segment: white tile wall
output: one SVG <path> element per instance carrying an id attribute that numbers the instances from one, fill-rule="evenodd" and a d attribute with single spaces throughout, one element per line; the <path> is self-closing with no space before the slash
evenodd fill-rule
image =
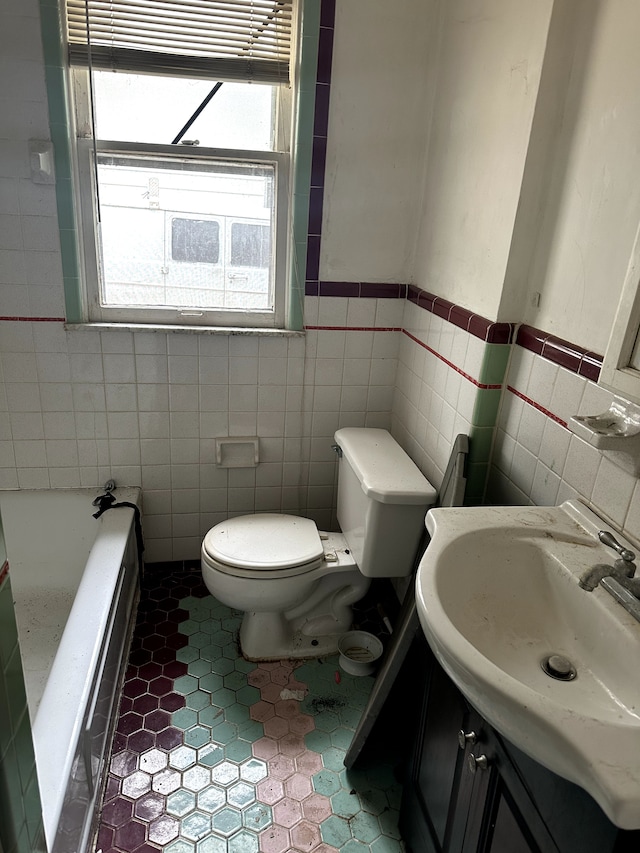
<path id="1" fill-rule="evenodd" d="M 505 389 L 495 439 L 488 498 L 495 503 L 553 505 L 577 496 L 633 540 L 640 543 L 640 481 L 631 473 L 620 466 L 615 454 L 604 454 L 596 450 L 556 421 L 510 391 Z M 564 422 L 573 414 L 594 414 L 607 409 L 613 395 L 599 386 L 516 345 L 513 352 L 507 384 Z"/>

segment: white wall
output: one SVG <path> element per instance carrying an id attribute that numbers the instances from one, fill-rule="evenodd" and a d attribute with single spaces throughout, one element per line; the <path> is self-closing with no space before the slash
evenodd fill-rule
<path id="1" fill-rule="evenodd" d="M 323 224 L 320 278 L 329 281 L 407 282 L 411 280 L 417 220 L 420 212 L 422 175 L 435 79 L 433 68 L 437 56 L 438 0 L 397 0 L 393 4 L 358 0 L 341 0 L 336 5 L 336 17 Z"/>
<path id="2" fill-rule="evenodd" d="M 491 319 L 497 319 L 536 99 L 553 0 L 533 3 L 524 0 L 455 0 L 443 4 L 444 13 L 436 95 L 414 281 L 421 287 Z"/>

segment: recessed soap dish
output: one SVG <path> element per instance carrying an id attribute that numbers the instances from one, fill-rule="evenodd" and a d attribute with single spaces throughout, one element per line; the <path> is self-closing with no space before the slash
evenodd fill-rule
<path id="1" fill-rule="evenodd" d="M 622 453 L 621 457 L 613 456 L 612 460 L 626 469 L 631 469 L 637 475 L 640 470 L 640 407 L 621 398 L 615 397 L 608 410 L 600 414 L 592 415 L 576 415 L 569 418 L 568 428 L 593 447 L 604 452 L 611 451 Z"/>

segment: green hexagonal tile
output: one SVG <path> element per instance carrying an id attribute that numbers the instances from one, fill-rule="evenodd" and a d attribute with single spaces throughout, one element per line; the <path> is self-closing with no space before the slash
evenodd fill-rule
<path id="1" fill-rule="evenodd" d="M 267 777 L 268 773 L 267 765 L 262 761 L 255 758 L 251 758 L 240 765 L 240 777 L 249 782 L 256 783 Z"/>
<path id="2" fill-rule="evenodd" d="M 340 719 L 337 713 L 327 710 L 315 714 L 314 719 L 316 729 L 322 731 L 329 733 L 338 728 L 340 724 Z"/>
<path id="3" fill-rule="evenodd" d="M 199 659 L 200 655 L 198 649 L 188 646 L 186 646 L 176 651 L 176 659 L 181 662 L 189 664 L 194 661 Z"/>
<path id="4" fill-rule="evenodd" d="M 223 688 L 217 690 L 211 694 L 211 700 L 213 704 L 219 707 L 225 708 L 229 707 L 235 703 L 235 693 L 231 690 L 227 689 L 223 687 Z"/>
<path id="5" fill-rule="evenodd" d="M 371 813 L 378 816 L 388 809 L 389 805 L 388 801 L 387 792 L 377 788 L 369 787 L 361 792 L 360 797 L 363 810 Z"/>
<path id="6" fill-rule="evenodd" d="M 211 698 L 210 694 L 200 690 L 197 690 L 187 695 L 186 700 L 186 706 L 194 710 L 199 711 L 210 706 Z"/>
<path id="7" fill-rule="evenodd" d="M 370 853 L 370 849 L 369 845 L 361 842 L 356 839 L 351 839 L 340 849 L 340 853 Z"/>
<path id="8" fill-rule="evenodd" d="M 193 792 L 180 788 L 167 796 L 166 807 L 167 813 L 177 817 L 183 817 L 195 809 L 196 805 L 196 798 Z"/>
<path id="9" fill-rule="evenodd" d="M 233 637 L 232 633 L 224 630 L 219 630 L 211 635 L 211 642 L 218 645 L 224 649 L 225 648 L 233 643 Z"/>
<path id="10" fill-rule="evenodd" d="M 211 635 L 215 633 L 220 630 L 221 626 L 219 619 L 212 618 L 209 614 L 206 619 L 201 624 L 201 630 Z"/>
<path id="11" fill-rule="evenodd" d="M 242 723 L 239 723 L 237 727 L 239 737 L 252 743 L 258 740 L 264 736 L 264 729 L 262 723 L 250 719 Z"/>
<path id="12" fill-rule="evenodd" d="M 320 831 L 322 839 L 325 843 L 341 848 L 352 836 L 349 824 L 345 819 L 333 814 L 330 818 L 320 824 Z"/>
<path id="13" fill-rule="evenodd" d="M 348 819 L 354 817 L 361 809 L 360 801 L 357 795 L 346 790 L 342 789 L 331 797 L 331 809 L 333 813 Z"/>
<path id="14" fill-rule="evenodd" d="M 327 749 L 331 747 L 331 739 L 329 734 L 325 732 L 317 730 L 314 730 L 305 735 L 305 744 L 308 749 L 321 754 Z"/>
<path id="15" fill-rule="evenodd" d="M 185 696 L 198 689 L 198 679 L 188 675 L 184 675 L 174 679 L 174 691 Z"/>
<path id="16" fill-rule="evenodd" d="M 270 807 L 261 803 L 257 803 L 242 810 L 242 818 L 244 826 L 256 832 L 259 832 L 271 824 L 272 820 L 272 811 Z"/>
<path id="17" fill-rule="evenodd" d="M 224 750 L 219 744 L 210 743 L 198 749 L 198 763 L 211 767 L 216 765 L 224 759 Z"/>
<path id="18" fill-rule="evenodd" d="M 190 636 L 194 634 L 200 630 L 199 624 L 195 621 L 191 619 L 187 619 L 179 624 L 178 628 L 178 632 L 184 635 Z"/>
<path id="19" fill-rule="evenodd" d="M 227 745 L 237 738 L 237 727 L 232 723 L 222 722 L 212 726 L 212 738 L 217 742 L 224 745 Z"/>
<path id="20" fill-rule="evenodd" d="M 234 615 L 230 615 L 220 620 L 222 621 L 220 623 L 222 629 L 231 633 L 233 633 L 239 629 L 242 621 L 241 617 Z"/>
<path id="21" fill-rule="evenodd" d="M 238 655 L 238 651 L 236 645 L 232 642 L 228 642 L 230 643 L 222 648 L 222 656 L 234 662 Z"/>
<path id="22" fill-rule="evenodd" d="M 210 643 L 203 647 L 199 649 L 199 657 L 210 662 L 217 660 L 221 655 L 221 649 L 217 646 Z"/>
<path id="23" fill-rule="evenodd" d="M 224 721 L 224 710 L 209 704 L 206 708 L 202 709 L 198 714 L 198 723 L 211 727 L 219 723 Z"/>
<path id="24" fill-rule="evenodd" d="M 355 731 L 360 721 L 362 714 L 362 710 L 353 708 L 349 706 L 344 707 L 339 709 L 338 713 L 342 725 L 348 729 Z"/>
<path id="25" fill-rule="evenodd" d="M 194 725 L 185 732 L 185 742 L 189 745 L 197 748 L 202 746 L 206 743 L 210 741 L 211 734 L 209 729 L 199 725 Z"/>
<path id="26" fill-rule="evenodd" d="M 230 673 L 224 676 L 224 687 L 230 690 L 237 691 L 247 685 L 246 676 L 245 674 L 240 672 L 234 668 Z"/>
<path id="27" fill-rule="evenodd" d="M 239 703 L 248 707 L 256 703 L 260 700 L 260 692 L 257 688 L 247 685 L 236 691 L 236 701 Z"/>
<path id="28" fill-rule="evenodd" d="M 195 750 L 187 746 L 180 746 L 170 751 L 169 756 L 169 765 L 175 769 L 179 770 L 183 770 L 195 764 L 197 759 L 197 754 Z"/>
<path id="29" fill-rule="evenodd" d="M 332 745 L 344 751 L 346 751 L 350 745 L 353 738 L 353 734 L 354 733 L 345 728 L 341 727 L 330 733 Z"/>
<path id="30" fill-rule="evenodd" d="M 239 779 L 239 767 L 235 764 L 225 760 L 211 770 L 212 780 L 220 786 L 227 787 L 235 782 Z"/>
<path id="31" fill-rule="evenodd" d="M 322 758 L 325 768 L 332 770 L 336 773 L 340 772 L 344 766 L 345 751 L 333 746 L 323 751 Z"/>
<path id="32" fill-rule="evenodd" d="M 212 672 L 207 675 L 200 678 L 199 681 L 199 687 L 201 691 L 205 691 L 209 693 L 212 693 L 220 689 L 223 685 L 223 679 L 219 674 Z"/>
<path id="33" fill-rule="evenodd" d="M 401 837 L 398 827 L 398 811 L 390 809 L 380 814 L 378 818 L 380 825 L 383 834 L 399 841 Z"/>
<path id="34" fill-rule="evenodd" d="M 185 731 L 189 729 L 198 722 L 198 717 L 196 712 L 188 708 L 182 708 L 177 711 L 173 712 L 171 717 L 172 725 Z"/>
<path id="35" fill-rule="evenodd" d="M 232 740 L 224 749 L 226 758 L 237 763 L 239 763 L 249 758 L 252 754 L 252 748 L 250 742 L 238 740 Z"/>
<path id="36" fill-rule="evenodd" d="M 213 836 L 209 836 L 209 837 L 201 841 L 196 844 L 196 853 L 227 853 L 227 843 L 225 839 L 217 838 Z"/>
<path id="37" fill-rule="evenodd" d="M 235 669 L 241 672 L 247 673 L 251 672 L 256 669 L 256 665 L 254 662 L 248 661 L 241 657 L 238 657 L 234 662 Z"/>
<path id="38" fill-rule="evenodd" d="M 246 829 L 242 829 L 233 835 L 228 841 L 228 853 L 259 853 L 259 844 L 257 836 Z"/>
<path id="39" fill-rule="evenodd" d="M 403 853 L 403 846 L 400 842 L 387 836 L 380 836 L 371 843 L 369 847 L 371 853 Z"/>
<path id="40" fill-rule="evenodd" d="M 208 835 L 211 831 L 211 816 L 203 812 L 195 811 L 181 820 L 180 831 L 180 835 L 192 841 L 199 841 Z"/>
<path id="41" fill-rule="evenodd" d="M 234 668 L 234 661 L 222 656 L 222 650 L 218 648 L 218 656 L 216 660 L 212 661 L 212 671 L 222 676 L 229 674 Z"/>
<path id="42" fill-rule="evenodd" d="M 212 641 L 211 635 L 208 633 L 200 630 L 193 634 L 189 638 L 189 645 L 196 648 L 200 649 L 209 645 Z"/>
<path id="43" fill-rule="evenodd" d="M 223 789 L 215 785 L 211 785 L 201 790 L 197 795 L 197 802 L 198 808 L 211 814 L 219 810 L 226 802 L 226 795 Z"/>
<path id="44" fill-rule="evenodd" d="M 236 807 L 241 810 L 254 802 L 256 798 L 254 786 L 243 781 L 241 781 L 227 788 L 227 802 L 231 805 Z"/>
<path id="45" fill-rule="evenodd" d="M 316 792 L 324 795 L 330 797 L 338 792 L 341 787 L 338 776 L 330 770 L 324 769 L 312 777 L 312 781 L 313 787 Z"/>
<path id="46" fill-rule="evenodd" d="M 242 825 L 241 813 L 236 809 L 229 807 L 225 807 L 212 816 L 212 829 L 228 838 L 236 832 Z"/>
<path id="47" fill-rule="evenodd" d="M 364 843 L 370 844 L 374 840 L 381 834 L 381 827 L 376 816 L 360 810 L 349 822 L 353 836 Z"/>
<path id="48" fill-rule="evenodd" d="M 242 704 L 237 703 L 225 709 L 224 714 L 225 720 L 235 723 L 242 723 L 250 718 L 249 707 Z"/>
<path id="49" fill-rule="evenodd" d="M 211 663 L 198 657 L 196 660 L 194 660 L 188 664 L 188 674 L 198 678 L 211 672 L 210 665 Z"/>
<path id="50" fill-rule="evenodd" d="M 163 848 L 166 853 L 195 853 L 195 846 L 192 842 L 179 838 Z"/>

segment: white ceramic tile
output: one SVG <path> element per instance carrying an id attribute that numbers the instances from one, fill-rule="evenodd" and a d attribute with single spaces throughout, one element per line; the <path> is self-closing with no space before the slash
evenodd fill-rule
<path id="1" fill-rule="evenodd" d="M 286 337 L 260 337 L 258 340 L 258 358 L 278 358 L 287 357 L 288 353 L 288 341 Z"/>
<path id="2" fill-rule="evenodd" d="M 385 298 L 378 298 L 376 301 L 376 310 L 375 325 L 379 328 L 401 328 L 404 315 L 404 306 L 405 300 L 401 299 Z"/>
<path id="3" fill-rule="evenodd" d="M 537 409 L 529 404 L 525 404 L 522 411 L 517 436 L 517 441 L 533 454 L 538 455 L 542 441 L 544 429 L 549 418 Z"/>
<path id="4" fill-rule="evenodd" d="M 233 335 L 228 338 L 229 348 L 229 356 L 246 357 L 250 357 L 257 358 L 259 354 L 259 339 L 248 335 Z"/>
<path id="5" fill-rule="evenodd" d="M 319 300 L 317 325 L 323 327 L 330 326 L 345 326 L 347 323 L 348 299 L 339 297 L 322 297 Z"/>
<path id="6" fill-rule="evenodd" d="M 565 482 L 589 500 L 594 487 L 599 466 L 602 458 L 600 452 L 591 447 L 576 436 L 572 435 L 562 476 Z"/>
<path id="7" fill-rule="evenodd" d="M 141 439 L 140 443 L 141 453 L 141 463 L 143 466 L 148 465 L 160 465 L 169 464 L 170 460 L 170 445 L 168 439 Z M 145 512 L 147 511 L 146 498 L 145 500 Z"/>
<path id="8" fill-rule="evenodd" d="M 579 414 L 586 415 L 600 414 L 608 410 L 609 406 L 615 395 L 611 392 L 592 382 L 587 382 L 581 401 L 579 410 Z"/>
<path id="9" fill-rule="evenodd" d="M 113 439 L 109 438 L 109 447 L 111 462 L 113 466 L 135 466 L 140 464 L 140 446 L 138 439 Z"/>
<path id="10" fill-rule="evenodd" d="M 17 468 L 46 467 L 47 465 L 46 449 L 44 440 L 14 440 L 14 449 L 16 464 Z"/>
<path id="11" fill-rule="evenodd" d="M 257 431 L 258 435 L 268 437 L 284 435 L 285 412 L 258 412 L 257 417 Z"/>
<path id="12" fill-rule="evenodd" d="M 528 397 L 549 410 L 552 395 L 559 370 L 558 366 L 540 356 L 536 356 L 533 362 L 526 390 L 524 392 Z"/>
<path id="13" fill-rule="evenodd" d="M 304 369 L 305 363 L 303 358 L 293 357 L 288 357 L 287 362 L 287 385 L 301 385 L 304 380 Z"/>
<path id="14" fill-rule="evenodd" d="M 49 412 L 44 419 L 44 437 L 48 439 L 56 439 L 75 438 L 76 434 L 74 412 Z"/>
<path id="15" fill-rule="evenodd" d="M 630 506 L 631 500 L 637 481 L 635 477 L 623 470 L 606 457 L 603 457 L 599 467 L 591 497 L 592 503 L 604 512 L 608 518 L 612 519 L 616 527 L 622 528 Z"/>
<path id="16" fill-rule="evenodd" d="M 167 336 L 167 351 L 170 356 L 198 356 L 198 341 L 197 336 L 190 334 L 171 334 Z"/>
<path id="17" fill-rule="evenodd" d="M 198 438 L 171 438 L 170 443 L 171 465 L 178 466 L 185 464 L 190 464 L 199 462 L 200 454 L 200 446 Z"/>
<path id="18" fill-rule="evenodd" d="M 35 344 L 34 345 L 33 323 L 29 322 L 2 322 L 2 334 L 0 337 L 0 353 L 28 353 L 33 352 Z"/>
<path id="19" fill-rule="evenodd" d="M 349 297 L 347 300 L 348 305 L 347 312 L 347 325 L 350 327 L 363 327 L 367 328 L 375 326 L 377 303 L 376 299 L 366 298 L 359 298 Z"/>
<path id="20" fill-rule="evenodd" d="M 640 547 L 640 480 L 636 480 L 627 515 L 625 519 L 623 528 L 625 535 L 630 536 L 636 545 Z"/>
<path id="21" fill-rule="evenodd" d="M 169 399 L 168 386 L 165 384 L 138 384 L 136 387 L 139 412 L 166 412 L 169 408 Z"/>
<path id="22" fill-rule="evenodd" d="M 111 329 L 110 330 L 101 332 L 101 345 L 103 353 L 116 354 L 129 354 L 134 352 L 134 344 L 133 333 L 126 331 L 119 331 Z"/>
<path id="23" fill-rule="evenodd" d="M 258 378 L 258 360 L 255 358 L 247 358 L 233 357 L 229 359 L 229 382 L 231 385 L 246 384 L 257 384 Z"/>
<path id="24" fill-rule="evenodd" d="M 199 361 L 197 356 L 191 355 L 168 355 L 169 383 L 198 383 L 198 378 Z"/>
<path id="25" fill-rule="evenodd" d="M 537 457 L 521 445 L 516 443 L 514 449 L 513 457 L 511 467 L 510 478 L 514 484 L 526 494 L 530 494 L 537 462 Z"/>
<path id="26" fill-rule="evenodd" d="M 135 332 L 133 336 L 134 342 L 134 350 L 137 355 L 166 355 L 167 351 L 167 335 L 159 331 L 157 332 Z"/>
<path id="27" fill-rule="evenodd" d="M 304 321 L 305 325 L 310 326 L 318 325 L 318 315 L 320 298 L 318 297 L 306 296 L 304 300 Z"/>
<path id="28" fill-rule="evenodd" d="M 171 489 L 195 489 L 199 488 L 200 482 L 200 464 L 171 464 Z"/>
<path id="29" fill-rule="evenodd" d="M 256 385 L 229 385 L 229 412 L 256 412 L 258 407 L 258 389 Z"/>
<path id="30" fill-rule="evenodd" d="M 393 385 L 396 379 L 396 375 L 398 368 L 398 363 L 396 359 L 373 358 L 371 361 L 370 385 Z"/>
<path id="31" fill-rule="evenodd" d="M 169 385 L 169 407 L 171 412 L 186 413 L 192 413 L 199 411 L 199 388 L 195 385 Z"/>
<path id="32" fill-rule="evenodd" d="M 316 354 L 316 358 L 341 358 L 344 356 L 346 335 L 346 331 L 327 331 L 323 330 L 318 332 L 318 340 Z"/>
<path id="33" fill-rule="evenodd" d="M 373 335 L 372 357 L 377 358 L 399 358 L 401 344 L 402 340 L 409 340 L 407 336 L 398 331 L 393 331 L 389 332 L 383 331 L 376 331 Z"/>
<path id="34" fill-rule="evenodd" d="M 78 488 L 82 485 L 81 480 L 79 467 L 75 466 L 55 469 L 57 468 L 51 468 L 49 472 L 50 485 L 52 489 L 59 489 Z"/>
<path id="35" fill-rule="evenodd" d="M 139 437 L 138 413 L 134 411 L 128 412 L 109 411 L 107 414 L 107 421 L 108 435 L 110 439 L 133 439 Z"/>
<path id="36" fill-rule="evenodd" d="M 23 412 L 40 412 L 41 410 L 39 389 L 39 385 L 35 383 L 6 383 L 5 387 L 7 403 L 10 411 Z"/>
<path id="37" fill-rule="evenodd" d="M 171 511 L 174 513 L 194 513 L 200 511 L 200 489 L 174 489 L 171 493 Z"/>
<path id="38" fill-rule="evenodd" d="M 92 384 L 102 382 L 104 379 L 102 356 L 99 354 L 88 352 L 72 352 L 70 356 L 71 376 L 73 382 L 86 383 Z"/>
<path id="39" fill-rule="evenodd" d="M 535 473 L 530 496 L 535 504 L 541 506 L 555 506 L 559 488 L 561 482 L 560 477 L 539 461 L 536 466 Z"/>
<path id="40" fill-rule="evenodd" d="M 368 388 L 366 411 L 371 412 L 390 412 L 392 408 L 393 396 L 393 388 L 389 386 L 373 386 Z"/>
<path id="41" fill-rule="evenodd" d="M 557 374 L 549 408 L 552 413 L 566 422 L 573 415 L 578 413 L 588 381 L 572 372 L 560 367 Z"/>
<path id="42" fill-rule="evenodd" d="M 200 439 L 208 439 L 228 434 L 228 412 L 201 412 L 199 416 Z"/>
<path id="43" fill-rule="evenodd" d="M 168 383 L 168 362 L 166 357 L 161 353 L 159 354 L 137 354 L 135 357 L 135 369 L 137 382 L 142 383 Z M 148 336 L 153 338 L 154 336 Z"/>
<path id="44" fill-rule="evenodd" d="M 17 473 L 18 482 L 17 485 L 22 489 L 43 489 L 50 488 L 50 480 L 48 467 L 38 467 L 30 468 L 22 467 Z"/>
<path id="45" fill-rule="evenodd" d="M 257 487 L 278 487 L 282 485 L 283 471 L 282 465 L 278 463 L 261 463 L 255 470 L 256 483 Z"/>
<path id="46" fill-rule="evenodd" d="M 229 401 L 229 389 L 228 385 L 223 385 L 213 384 L 211 385 L 200 385 L 199 390 L 199 407 L 201 412 L 215 412 L 228 411 Z"/>
<path id="47" fill-rule="evenodd" d="M 279 358 L 266 358 L 260 360 L 258 370 L 258 380 L 260 385 L 282 385 L 286 384 L 287 368 L 287 358 Z"/>
<path id="48" fill-rule="evenodd" d="M 148 412 L 139 412 L 138 417 L 140 438 L 168 438 L 170 433 L 169 426 L 169 419 L 166 412 L 161 412 L 152 411 Z"/>
<path id="49" fill-rule="evenodd" d="M 256 412 L 229 412 L 229 435 L 240 436 L 244 436 L 248 435 L 252 436 L 257 434 L 257 416 Z"/>
<path id="50" fill-rule="evenodd" d="M 198 336 L 198 351 L 200 357 L 222 357 L 227 358 L 229 354 L 229 336 L 225 335 L 214 335 Z"/>
<path id="51" fill-rule="evenodd" d="M 9 416 L 12 436 L 19 440 L 28 440 L 41 439 L 45 438 L 43 419 L 41 412 L 11 412 Z"/>
<path id="52" fill-rule="evenodd" d="M 287 388 L 284 386 L 261 386 L 258 388 L 257 401 L 257 407 L 259 412 L 275 411 L 285 411 L 287 398 Z"/>
<path id="53" fill-rule="evenodd" d="M 171 488 L 171 466 L 167 465 L 144 465 L 142 468 L 142 479 L 141 483 L 143 490 L 167 490 Z"/>
<path id="54" fill-rule="evenodd" d="M 107 410 L 115 413 L 119 412 L 124 413 L 136 412 L 138 410 L 137 389 L 135 384 L 105 384 L 104 388 L 105 392 L 105 398 Z"/>
<path id="55" fill-rule="evenodd" d="M 38 379 L 35 353 L 3 353 L 1 359 L 3 375 L 6 383 L 17 382 L 15 383 L 37 382 Z"/>

